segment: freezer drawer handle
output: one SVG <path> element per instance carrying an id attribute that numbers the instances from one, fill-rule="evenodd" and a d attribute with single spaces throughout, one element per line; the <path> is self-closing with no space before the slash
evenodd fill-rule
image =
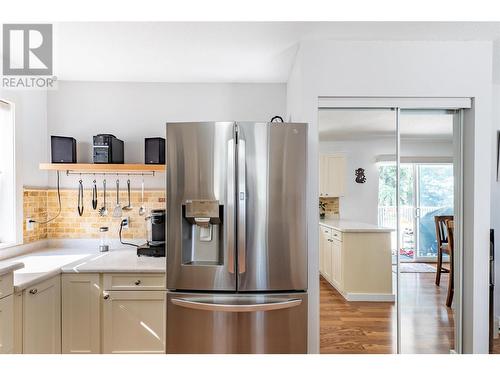
<path id="1" fill-rule="evenodd" d="M 200 310 L 220 312 L 257 312 L 270 311 L 290 308 L 298 306 L 302 303 L 302 299 L 292 299 L 269 303 L 257 304 L 243 304 L 239 305 L 225 304 L 221 304 L 202 302 L 186 299 L 175 298 L 170 301 L 175 305 L 191 309 Z"/>

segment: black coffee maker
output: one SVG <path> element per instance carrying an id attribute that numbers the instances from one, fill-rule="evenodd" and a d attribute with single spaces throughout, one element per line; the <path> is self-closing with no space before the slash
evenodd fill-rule
<path id="1" fill-rule="evenodd" d="M 165 252 L 166 214 L 166 210 L 160 209 L 162 210 L 151 210 L 151 212 L 147 219 L 150 220 L 151 225 L 150 230 L 150 237 L 145 245 L 138 247 L 137 251 L 137 255 L 140 256 L 165 257 Z"/>

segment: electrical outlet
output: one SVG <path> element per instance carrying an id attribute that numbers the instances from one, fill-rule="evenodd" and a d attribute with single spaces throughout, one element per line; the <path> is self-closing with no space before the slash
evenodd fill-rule
<path id="1" fill-rule="evenodd" d="M 128 229 L 129 227 L 130 222 L 130 218 L 128 217 L 124 217 L 126 218 L 122 218 L 123 223 L 122 226 L 123 229 Z"/>
<path id="2" fill-rule="evenodd" d="M 29 231 L 33 231 L 34 229 L 35 224 L 32 220 L 32 218 L 28 217 L 26 220 L 26 230 Z"/>

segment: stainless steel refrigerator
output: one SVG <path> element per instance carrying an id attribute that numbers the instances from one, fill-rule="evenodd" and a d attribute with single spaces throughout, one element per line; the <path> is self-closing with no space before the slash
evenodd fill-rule
<path id="1" fill-rule="evenodd" d="M 167 123 L 167 289 L 167 353 L 307 353 L 307 242 L 306 219 L 306 167 L 307 123 L 261 123 L 199 122 L 195 123 Z"/>

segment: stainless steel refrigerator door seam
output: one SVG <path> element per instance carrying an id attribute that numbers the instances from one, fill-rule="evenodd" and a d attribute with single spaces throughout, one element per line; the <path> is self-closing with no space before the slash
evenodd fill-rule
<path id="1" fill-rule="evenodd" d="M 241 274 L 246 272 L 246 157 L 245 140 L 239 138 L 238 143 L 238 198 L 237 196 L 238 204 L 238 211 L 237 215 L 238 219 L 237 226 L 237 234 L 238 238 L 237 242 L 238 254 L 238 273 Z"/>

